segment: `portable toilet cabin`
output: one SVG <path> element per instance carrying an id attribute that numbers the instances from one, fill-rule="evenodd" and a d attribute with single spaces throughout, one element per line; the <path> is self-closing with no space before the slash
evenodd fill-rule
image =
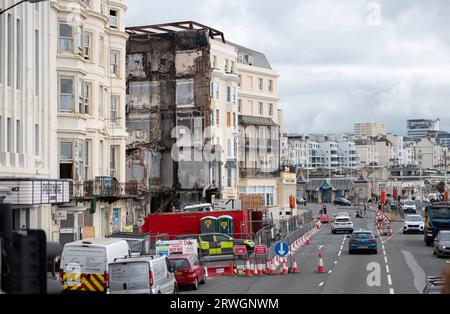
<path id="1" fill-rule="evenodd" d="M 220 233 L 227 234 L 231 236 L 233 236 L 234 232 L 234 221 L 233 217 L 227 215 L 223 215 L 218 218 L 218 232 Z"/>
<path id="2" fill-rule="evenodd" d="M 200 229 L 202 234 L 215 233 L 219 232 L 218 231 L 218 221 L 217 217 L 209 216 L 208 216 L 200 219 Z"/>

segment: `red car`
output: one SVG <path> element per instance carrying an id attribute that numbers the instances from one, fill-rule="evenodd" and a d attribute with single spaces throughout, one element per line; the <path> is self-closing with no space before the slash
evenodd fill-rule
<path id="1" fill-rule="evenodd" d="M 322 214 L 320 217 L 320 222 L 323 223 L 329 223 L 330 221 L 330 219 L 328 215 L 326 214 Z"/>
<path id="2" fill-rule="evenodd" d="M 170 255 L 169 258 L 170 263 L 176 268 L 175 276 L 178 286 L 192 286 L 196 290 L 199 284 L 204 284 L 206 281 L 206 272 L 205 268 L 200 261 L 196 255 Z"/>

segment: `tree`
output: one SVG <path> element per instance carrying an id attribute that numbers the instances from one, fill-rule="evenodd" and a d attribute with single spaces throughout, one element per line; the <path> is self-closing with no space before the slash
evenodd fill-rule
<path id="1" fill-rule="evenodd" d="M 437 186 L 437 189 L 440 194 L 443 195 L 445 192 L 446 185 L 444 181 L 440 182 L 439 182 Z"/>

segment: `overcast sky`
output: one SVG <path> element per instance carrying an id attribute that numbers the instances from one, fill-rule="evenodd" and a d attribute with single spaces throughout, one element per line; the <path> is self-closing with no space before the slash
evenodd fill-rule
<path id="1" fill-rule="evenodd" d="M 128 7 L 126 22 L 127 26 L 186 20 L 193 20 L 225 32 L 226 39 L 265 53 L 274 68 L 279 74 L 279 106 L 284 112 L 284 130 L 288 132 L 311 133 L 351 132 L 355 122 L 385 122 L 389 133 L 406 134 L 406 118 L 441 118 L 441 130 L 450 131 L 450 0 L 385 0 L 381 1 L 357 0 L 205 0 L 126 0 Z"/>

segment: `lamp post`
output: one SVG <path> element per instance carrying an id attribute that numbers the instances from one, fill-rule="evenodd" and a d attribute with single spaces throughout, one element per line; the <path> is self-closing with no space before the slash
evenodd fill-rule
<path id="1" fill-rule="evenodd" d="M 33 3 L 31 4 L 47 1 L 49 0 L 22 0 L 17 3 L 1 11 L 0 10 L 0 15 L 13 8 L 25 2 Z"/>

